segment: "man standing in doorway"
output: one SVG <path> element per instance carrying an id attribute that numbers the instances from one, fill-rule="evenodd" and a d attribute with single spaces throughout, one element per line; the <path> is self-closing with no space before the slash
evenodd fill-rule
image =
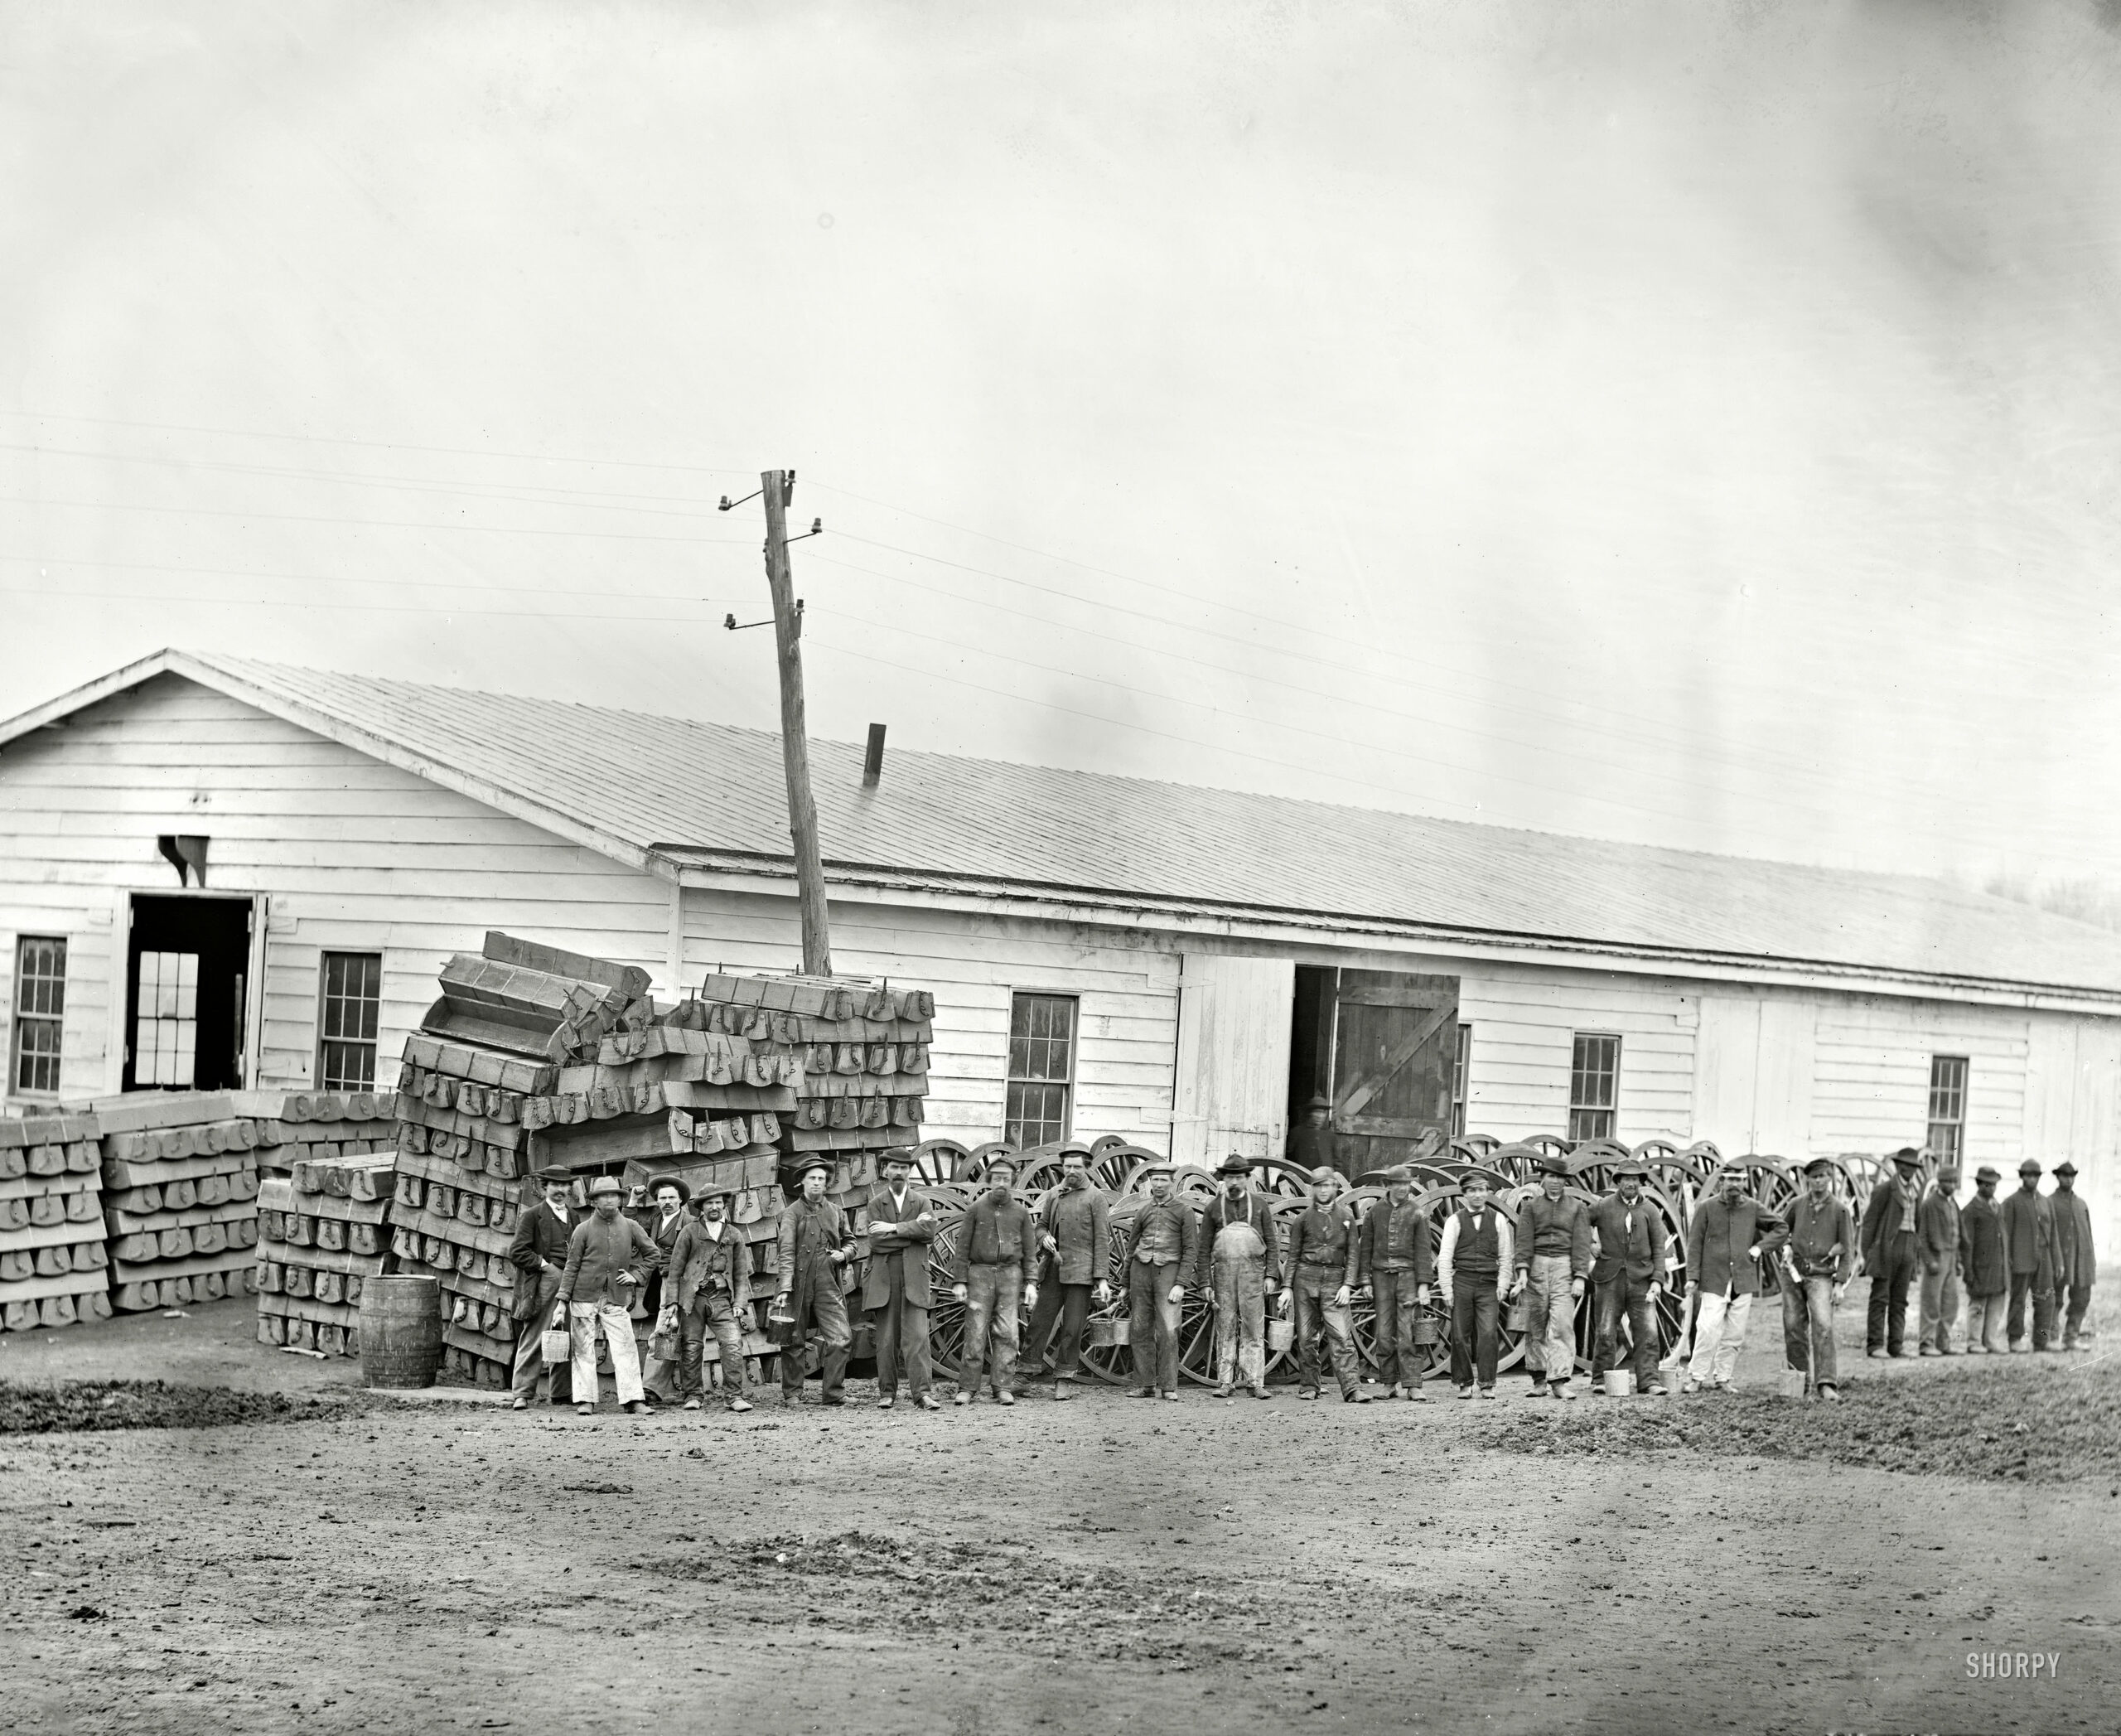
<path id="1" fill-rule="evenodd" d="M 842 1270 L 853 1256 L 853 1239 L 844 1212 L 824 1195 L 832 1173 L 829 1163 L 810 1160 L 800 1169 L 800 1193 L 782 1212 L 776 1234 L 777 1291 L 774 1310 L 784 1406 L 800 1404 L 806 1352 L 814 1336 L 821 1347 L 822 1403 L 829 1407 L 845 1404 L 843 1385 L 851 1334 L 840 1279 Z"/>
<path id="2" fill-rule="evenodd" d="M 1013 1196 L 1016 1163 L 1004 1153 L 989 1158 L 984 1177 L 986 1190 L 967 1211 L 959 1232 L 954 1294 L 965 1306 L 957 1402 L 961 1407 L 974 1402 L 988 1366 L 990 1342 L 994 1397 L 1005 1406 L 1015 1404 L 1014 1376 L 1020 1331 L 1020 1306 L 1024 1301 L 1036 1303 L 1037 1231 L 1030 1211 Z"/>
<path id="3" fill-rule="evenodd" d="M 1582 1296 L 1592 1265 L 1592 1238 L 1589 1214 L 1581 1200 L 1567 1195 L 1568 1163 L 1558 1155 L 1547 1154 L 1537 1159 L 1542 1191 L 1526 1200 L 1519 1212 L 1515 1287 L 1527 1290 L 1525 1358 L 1532 1384 L 1529 1396 L 1574 1400 L 1577 1395 L 1571 1385 L 1575 1353 L 1575 1304 Z"/>
<path id="4" fill-rule="evenodd" d="M 1977 1194 L 1961 1211 L 1960 1274 L 1967 1298 L 1968 1321 L 1965 1344 L 1968 1353 L 2000 1354 L 2005 1350 L 2005 1318 L 2012 1285 L 2007 1245 L 1996 1192 L 2001 1176 L 1994 1168 L 1984 1165 L 1975 1172 Z"/>
<path id="5" fill-rule="evenodd" d="M 1437 1275 L 1442 1299 L 1450 1312 L 1452 1341 L 1451 1376 L 1462 1400 L 1473 1398 L 1476 1374 L 1481 1399 L 1494 1399 L 1501 1301 L 1515 1269 L 1512 1229 L 1508 1221 L 1490 1202 L 1490 1177 L 1476 1171 L 1462 1178 L 1459 1207 L 1452 1213 L 1444 1230 L 1437 1260 Z"/>
<path id="6" fill-rule="evenodd" d="M 1689 1301 L 1697 1303 L 1693 1347 L 1683 1391 L 1730 1390 L 1758 1285 L 1757 1257 L 1777 1254 L 1788 1236 L 1785 1221 L 1745 1195 L 1746 1175 L 1739 1166 L 1727 1164 L 1719 1173 L 1716 1192 L 1697 1207 L 1688 1228 Z"/>
<path id="7" fill-rule="evenodd" d="M 1367 1395 L 1360 1393 L 1355 1369 L 1349 1308 L 1359 1272 L 1359 1252 L 1353 1214 L 1339 1197 L 1343 1179 L 1337 1170 L 1321 1164 L 1311 1173 L 1311 1204 L 1291 1225 L 1287 1255 L 1294 1337 L 1299 1366 L 1299 1399 L 1317 1400 L 1323 1392 L 1319 1366 L 1320 1337 L 1344 1402 L 1367 1402 Z"/>
<path id="8" fill-rule="evenodd" d="M 2055 1314 L 2061 1326 L 2063 1351 L 2088 1352 L 2090 1335 L 2085 1325 L 2096 1270 L 2089 1206 L 2073 1190 L 2077 1171 L 2073 1162 L 2066 1159 L 2054 1169 L 2056 1191 L 2049 1199 L 2056 1249 Z"/>
<path id="9" fill-rule="evenodd" d="M 1286 1157 L 1290 1163 L 1309 1173 L 1324 1166 L 1337 1169 L 1336 1136 L 1330 1124 L 1331 1104 L 1324 1095 L 1314 1095 L 1305 1105 L 1302 1121 L 1290 1131 L 1286 1144 Z"/>
<path id="10" fill-rule="evenodd" d="M 1785 1368 L 1804 1375 L 1804 1395 L 1833 1401 L 1839 1398 L 1834 1312 L 1855 1270 L 1858 1236 L 1849 1207 L 1834 1192 L 1834 1164 L 1829 1158 L 1816 1158 L 1806 1165 L 1806 1192 L 1794 1206 L 1782 1266 L 1780 1289 L 1783 1308 Z"/>
<path id="11" fill-rule="evenodd" d="M 1143 1175 L 1150 1200 L 1135 1216 L 1126 1246 L 1130 1352 L 1137 1379 L 1136 1396 L 1176 1401 L 1178 1395 L 1179 1336 L 1186 1284 L 1196 1264 L 1199 1222 L 1191 1206 L 1176 1194 L 1173 1166 L 1162 1163 L 1150 1165 Z"/>
<path id="12" fill-rule="evenodd" d="M 592 1216 L 576 1226 L 570 1238 L 568 1262 L 557 1293 L 553 1325 L 567 1324 L 571 1337 L 573 1386 L 577 1414 L 593 1414 L 597 1392 L 596 1343 L 601 1328 L 612 1366 L 618 1402 L 630 1414 L 645 1414 L 640 1361 L 630 1310 L 642 1274 L 658 1269 L 662 1255 L 648 1234 L 634 1220 L 621 1216 L 621 1185 L 615 1177 L 600 1176 L 589 1185 Z"/>
<path id="13" fill-rule="evenodd" d="M 1955 1200 L 1961 1177 L 1955 1163 L 1945 1158 L 1917 1211 L 1917 1251 L 1921 1269 L 1919 1347 L 1923 1356 L 1947 1356 L 1954 1353 L 1952 1337 L 1959 1312 L 1959 1254 L 1960 1236 L 1959 1209 Z"/>
<path id="14" fill-rule="evenodd" d="M 1665 1390 L 1657 1372 L 1660 1345 L 1655 1305 L 1663 1291 L 1667 1269 L 1667 1240 L 1662 1219 L 1641 1193 L 1647 1167 L 1631 1158 L 1612 1167 L 1616 1191 L 1592 1206 L 1590 1216 L 1597 1243 L 1592 1276 L 1595 1289 L 1592 1392 L 1597 1395 L 1603 1373 L 1618 1362 L 1621 1322 L 1625 1315 L 1632 1339 L 1632 1358 L 1637 1392 L 1662 1395 Z"/>
<path id="15" fill-rule="evenodd" d="M 1062 1181 L 1041 1213 L 1041 1249 L 1049 1258 L 1020 1367 L 1036 1370 L 1058 1324 L 1054 1399 L 1068 1401 L 1077 1396 L 1082 1341 L 1093 1300 L 1103 1306 L 1112 1294 L 1108 1276 L 1112 1253 L 1109 1200 L 1089 1180 L 1088 1147 L 1072 1140 L 1061 1148 Z"/>
<path id="16" fill-rule="evenodd" d="M 544 1198 L 519 1215 L 508 1257 L 517 1273 L 513 1313 L 518 1332 L 513 1381 L 513 1409 L 528 1410 L 535 1399 L 543 1363 L 542 1337 L 546 1319 L 553 1313 L 575 1221 L 571 1202 L 572 1176 L 566 1171 L 552 1168 L 539 1174 Z M 548 1372 L 548 1402 L 565 1403 L 568 1378 L 567 1365 L 554 1365 Z"/>
<path id="17" fill-rule="evenodd" d="M 1238 1153 L 1230 1153 L 1218 1171 L 1222 1190 L 1203 1213 L 1199 1242 L 1202 1267 L 1196 1283 L 1211 1290 L 1215 1309 L 1218 1397 L 1230 1398 L 1238 1382 L 1244 1380 L 1256 1399 L 1270 1398 L 1265 1379 L 1265 1312 L 1267 1299 L 1278 1291 L 1281 1274 L 1279 1236 L 1270 1206 L 1250 1185 L 1251 1162 Z"/>
<path id="18" fill-rule="evenodd" d="M 875 1342 L 880 1410 L 892 1408 L 902 1371 L 913 1403 L 925 1410 L 943 1408 L 930 1390 L 929 1314 L 932 1301 L 928 1258 L 938 1222 L 925 1194 L 910 1187 L 913 1157 L 905 1148 L 892 1148 L 882 1153 L 882 1183 L 872 1190 L 867 1203 L 868 1257 L 863 1287 L 863 1305 L 871 1313 Z"/>
<path id="19" fill-rule="evenodd" d="M 2046 1352 L 2051 1348 L 2054 1327 L 2054 1282 L 2057 1261 L 2054 1220 L 2051 1202 L 2036 1192 L 2042 1166 L 2030 1157 L 2020 1164 L 2021 1188 L 2003 1202 L 2002 1217 L 2011 1274 L 2007 1328 L 2012 1352 L 2025 1351 L 2026 1301 L 2032 1300 L 2033 1351 Z"/>
<path id="20" fill-rule="evenodd" d="M 680 1337 L 679 1389 L 685 1410 L 698 1410 L 704 1390 L 703 1350 L 709 1333 L 717 1342 L 723 1396 L 729 1411 L 742 1414 L 752 1408 L 745 1397 L 746 1376 L 742 1332 L 750 1301 L 750 1250 L 727 1216 L 730 1190 L 716 1190 L 702 1199 L 699 1217 L 688 1221 L 677 1236 L 663 1288 L 667 1305 L 675 1309 Z"/>
<path id="21" fill-rule="evenodd" d="M 1909 1289 L 1918 1266 L 1916 1218 L 1920 1187 L 1920 1153 L 1914 1148 L 1903 1148 L 1893 1153 L 1894 1176 L 1872 1190 L 1864 1213 L 1861 1233 L 1863 1264 L 1870 1279 L 1866 1342 L 1867 1355 L 1873 1359 L 1913 1355 L 1904 1342 Z"/>
<path id="22" fill-rule="evenodd" d="M 1387 1385 L 1386 1398 L 1423 1400 L 1423 1381 L 1425 1359 L 1416 1342 L 1416 1327 L 1428 1299 L 1433 1264 L 1428 1215 L 1414 1198 L 1412 1172 L 1407 1165 L 1394 1165 L 1384 1171 L 1385 1194 L 1374 1204 L 1358 1230 L 1358 1283 L 1368 1286 L 1375 1300 L 1375 1346 L 1379 1380 Z"/>

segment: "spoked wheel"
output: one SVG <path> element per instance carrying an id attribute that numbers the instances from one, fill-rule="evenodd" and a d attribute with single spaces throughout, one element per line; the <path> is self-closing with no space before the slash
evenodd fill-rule
<path id="1" fill-rule="evenodd" d="M 1108 1268 L 1120 1272 L 1119 1279 L 1111 1284 L 1109 1301 L 1099 1306 L 1094 1293 L 1081 1352 L 1081 1363 L 1095 1378 L 1106 1384 L 1122 1386 L 1135 1384 L 1130 1345 L 1096 1343 L 1097 1328 L 1100 1323 L 1128 1321 L 1129 1313 L 1128 1274 L 1124 1263 L 1126 1243 L 1135 1218 L 1147 1202 L 1144 1195 L 1125 1195 L 1112 1201 L 1110 1209 L 1110 1252 Z"/>
<path id="2" fill-rule="evenodd" d="M 1587 1373 L 1591 1365 L 1591 1349 L 1593 1342 L 1595 1302 L 1594 1288 L 1587 1280 L 1584 1296 L 1577 1300 L 1575 1311 L 1576 1347 L 1573 1366 L 1577 1371 Z M 1514 1235 L 1518 1234 L 1524 1204 L 1544 1190 L 1535 1182 L 1513 1188 L 1500 1203 L 1512 1221 Z M 1571 1186 L 1564 1189 L 1566 1196 L 1577 1199 L 1587 1209 L 1597 1202 L 1580 1188 Z M 1517 1335 L 1521 1361 L 1527 1329 L 1519 1327 Z"/>
<path id="3" fill-rule="evenodd" d="M 1505 1143 L 1495 1136 L 1487 1134 L 1463 1134 L 1454 1138 L 1450 1143 L 1451 1152 L 1459 1161 L 1484 1167 L 1486 1160 Z"/>
<path id="4" fill-rule="evenodd" d="M 946 1139 L 935 1139 L 923 1142 L 913 1148 L 915 1179 L 923 1186 L 954 1181 L 969 1168 L 971 1153 L 962 1144 Z"/>
<path id="5" fill-rule="evenodd" d="M 941 1196 L 934 1189 L 927 1190 L 938 1220 L 938 1231 L 929 1249 L 929 1273 L 931 1296 L 929 1326 L 932 1366 L 956 1376 L 960 1369 L 964 1351 L 965 1306 L 953 1295 L 954 1260 L 964 1225 L 964 1206 L 951 1196 Z"/>
<path id="6" fill-rule="evenodd" d="M 1091 1182 L 1114 1197 L 1131 1192 L 1139 1183 L 1142 1173 L 1150 1163 L 1165 1161 L 1157 1153 L 1120 1139 L 1107 1139 L 1093 1146 L 1089 1170 Z"/>

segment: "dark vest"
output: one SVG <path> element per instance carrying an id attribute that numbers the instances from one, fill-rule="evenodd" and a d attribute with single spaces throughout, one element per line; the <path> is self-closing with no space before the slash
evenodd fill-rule
<path id="1" fill-rule="evenodd" d="M 1458 1231 L 1453 1253 L 1454 1274 L 1497 1275 L 1500 1266 L 1500 1247 L 1495 1208 L 1490 1205 L 1481 1216 L 1483 1222 L 1476 1229 L 1472 1215 L 1462 1207 L 1456 1213 Z"/>

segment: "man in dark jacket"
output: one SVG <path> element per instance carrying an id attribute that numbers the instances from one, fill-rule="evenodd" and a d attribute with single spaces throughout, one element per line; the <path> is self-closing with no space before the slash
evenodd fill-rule
<path id="1" fill-rule="evenodd" d="M 667 1357 L 651 1355 L 643 1371 L 645 1395 L 653 1403 L 679 1403 L 684 1395 L 681 1370 L 683 1332 L 678 1311 L 666 1291 L 665 1279 L 670 1257 L 682 1229 L 692 1221 L 689 1187 L 679 1179 L 671 1177 L 659 1180 L 650 1187 L 652 1209 L 642 1225 L 663 1255 L 664 1268 L 650 1274 L 641 1297 L 644 1308 L 655 1323 L 655 1337 L 668 1344 L 674 1354 Z"/>
<path id="2" fill-rule="evenodd" d="M 1632 1356 L 1637 1391 L 1660 1395 L 1665 1390 L 1658 1376 L 1660 1341 L 1655 1308 L 1667 1273 L 1667 1240 L 1662 1218 L 1643 1197 L 1640 1187 L 1649 1174 L 1645 1165 L 1630 1158 L 1612 1166 L 1615 1192 L 1599 1201 L 1590 1211 L 1597 1250 L 1591 1276 L 1595 1287 L 1594 1342 L 1592 1377 L 1594 1396 L 1605 1371 L 1617 1363 L 1621 1321 L 1625 1313 L 1632 1341 Z"/>
<path id="3" fill-rule="evenodd" d="M 1416 1342 L 1416 1326 L 1428 1302 L 1434 1268 L 1428 1215 L 1415 1199 L 1411 1169 L 1398 1164 L 1384 1171 L 1385 1194 L 1375 1202 L 1357 1231 L 1357 1283 L 1368 1285 L 1375 1302 L 1375 1347 L 1379 1381 L 1386 1384 L 1388 1399 L 1423 1400 L 1423 1382 L 1425 1359 Z"/>
<path id="4" fill-rule="evenodd" d="M 1149 1200 L 1137 1213 L 1128 1233 L 1124 1260 L 1128 1284 L 1130 1352 L 1138 1383 L 1135 1396 L 1176 1401 L 1178 1395 L 1179 1337 L 1185 1289 L 1197 1258 L 1199 1226 L 1192 1208 L 1176 1193 L 1173 1168 L 1167 1163 L 1150 1165 L 1143 1175 Z"/>
<path id="5" fill-rule="evenodd" d="M 719 1190 L 703 1197 L 698 1218 L 687 1218 L 674 1244 L 663 1289 L 667 1304 L 674 1310 L 680 1334 L 679 1390 L 686 1410 L 698 1410 L 704 1389 L 703 1350 L 710 1332 L 717 1343 L 723 1395 L 729 1410 L 740 1413 L 752 1409 L 746 1399 L 744 1334 L 751 1299 L 749 1247 L 727 1216 L 729 1190 Z"/>
<path id="6" fill-rule="evenodd" d="M 2054 1287 L 2057 1250 L 2051 1202 L 2036 1191 L 2042 1165 L 2029 1157 L 2020 1164 L 2021 1189 L 2003 1201 L 2001 1213 L 2011 1269 L 2010 1298 L 2007 1323 L 2011 1352 L 2025 1351 L 2026 1302 L 2029 1295 L 2032 1306 L 2032 1350 L 2045 1352 L 2052 1347 L 2054 1332 Z"/>
<path id="7" fill-rule="evenodd" d="M 870 1313 L 874 1332 L 880 1409 L 893 1406 L 901 1372 L 905 1373 L 912 1402 L 925 1410 L 942 1408 L 930 1390 L 929 1314 L 932 1300 L 929 1268 L 930 1249 L 939 1224 L 925 1195 L 911 1186 L 912 1153 L 904 1148 L 891 1148 L 882 1155 L 882 1182 L 872 1191 L 867 1204 L 867 1260 L 863 1285 L 863 1306 Z"/>
<path id="8" fill-rule="evenodd" d="M 2074 1192 L 2077 1169 L 2073 1162 L 2066 1159 L 2054 1169 L 2056 1190 L 2050 1198 L 2056 1250 L 2055 1313 L 2062 1324 L 2062 1348 L 2065 1351 L 2089 1351 L 2090 1342 L 2084 1327 L 2096 1272 L 2090 1212 L 2086 1202 Z"/>
<path id="9" fill-rule="evenodd" d="M 800 1171 L 800 1194 L 783 1210 L 776 1231 L 777 1292 L 772 1315 L 781 1347 L 778 1358 L 784 1406 L 800 1403 L 807 1348 L 814 1336 L 819 1345 L 824 1405 L 843 1405 L 843 1383 L 851 1334 L 841 1283 L 843 1270 L 853 1256 L 853 1237 L 843 1211 L 824 1194 L 832 1172 L 829 1163 L 808 1161 Z"/>
<path id="10" fill-rule="evenodd" d="M 1588 1211 L 1582 1201 L 1567 1193 L 1568 1165 L 1564 1158 L 1550 1153 L 1538 1159 L 1542 1192 L 1526 1199 L 1519 1209 L 1515 1253 L 1516 1287 L 1526 1290 L 1525 1361 L 1532 1379 L 1529 1396 L 1573 1400 L 1577 1396 L 1571 1385 L 1575 1353 L 1575 1306 L 1583 1295 L 1592 1264 L 1592 1239 Z"/>
<path id="11" fill-rule="evenodd" d="M 1306 1105 L 1302 1121 L 1288 1134 L 1284 1152 L 1288 1162 L 1309 1172 L 1323 1166 L 1339 1169 L 1336 1159 L 1336 1135 L 1331 1125 L 1331 1103 L 1323 1095 L 1316 1095 Z"/>
<path id="12" fill-rule="evenodd" d="M 954 1294 L 965 1307 L 956 1405 L 969 1405 L 977 1396 L 991 1357 L 994 1395 L 1004 1406 L 1015 1404 L 1014 1380 L 1022 1303 L 1036 1302 L 1037 1231 L 1030 1211 L 1013 1195 L 1017 1164 L 1005 1153 L 990 1158 L 983 1177 L 988 1189 L 969 1207 L 959 1228 L 953 1263 Z"/>
<path id="13" fill-rule="evenodd" d="M 1727 1163 L 1718 1174 L 1715 1192 L 1697 1206 L 1688 1227 L 1688 1300 L 1695 1306 L 1693 1346 L 1684 1391 L 1730 1390 L 1758 1284 L 1757 1258 L 1777 1254 L 1788 1235 L 1785 1221 L 1746 1195 L 1747 1176 L 1742 1168 Z"/>
<path id="14" fill-rule="evenodd" d="M 519 1213 L 509 1250 L 509 1261 L 517 1272 L 512 1312 L 518 1333 L 514 1365 L 513 1409 L 527 1410 L 535 1399 L 542 1362 L 542 1334 L 557 1298 L 575 1217 L 571 1204 L 572 1176 L 566 1171 L 552 1168 L 538 1175 L 544 1198 Z M 569 1369 L 563 1363 L 549 1370 L 548 1402 L 557 1405 L 568 1401 Z"/>
<path id="15" fill-rule="evenodd" d="M 1999 1354 L 2005 1350 L 2005 1318 L 2011 1286 L 2011 1269 L 1999 1204 L 1995 1196 L 2001 1173 L 1985 1164 L 1976 1171 L 1977 1195 L 1960 1211 L 1960 1277 L 1967 1296 L 1968 1323 L 1965 1343 L 1968 1353 Z"/>
<path id="16" fill-rule="evenodd" d="M 1954 1161 L 1943 1160 L 1933 1183 L 1925 1193 L 1917 1211 L 1917 1254 L 1920 1266 L 1920 1350 L 1923 1356 L 1945 1356 L 1954 1353 L 1952 1340 L 1960 1308 L 1959 1277 L 1959 1211 L 1956 1199 L 1961 1176 Z"/>
<path id="17" fill-rule="evenodd" d="M 1088 1147 L 1072 1141 L 1062 1146 L 1063 1179 L 1041 1212 L 1041 1249 L 1048 1258 L 1021 1365 L 1031 1370 L 1039 1366 L 1058 1323 L 1054 1398 L 1059 1401 L 1075 1398 L 1083 1334 L 1094 1298 L 1101 1306 L 1110 1299 L 1111 1240 L 1109 1200 L 1089 1179 Z"/>
<path id="18" fill-rule="evenodd" d="M 1323 1336 L 1327 1359 L 1345 1402 L 1367 1402 L 1367 1395 L 1360 1392 L 1355 1368 L 1349 1308 L 1358 1275 L 1359 1256 L 1353 1212 L 1339 1197 L 1343 1181 L 1338 1171 L 1322 1163 L 1312 1171 L 1311 1205 L 1292 1221 L 1288 1235 L 1286 1297 L 1292 1298 L 1293 1330 L 1299 1367 L 1299 1399 L 1317 1400 L 1321 1394 L 1317 1340 Z"/>
<path id="19" fill-rule="evenodd" d="M 1251 1161 L 1233 1152 L 1218 1169 L 1221 1190 L 1202 1213 L 1196 1260 L 1196 1286 L 1210 1289 L 1215 1312 L 1215 1348 L 1219 1397 L 1230 1398 L 1239 1381 L 1244 1381 L 1255 1399 L 1271 1398 L 1265 1380 L 1265 1310 L 1281 1286 L 1280 1238 L 1270 1203 L 1250 1184 Z"/>
<path id="20" fill-rule="evenodd" d="M 644 1274 L 659 1269 L 663 1255 L 640 1224 L 620 1215 L 621 1185 L 615 1177 L 600 1176 L 589 1185 L 592 1216 L 576 1226 L 570 1238 L 567 1264 L 557 1293 L 553 1325 L 568 1324 L 571 1337 L 573 1386 L 577 1414 L 593 1414 L 597 1395 L 596 1341 L 601 1329 L 613 1369 L 617 1400 L 630 1414 L 645 1414 L 640 1361 L 630 1309 Z"/>
<path id="21" fill-rule="evenodd" d="M 1893 1153 L 1894 1174 L 1872 1191 L 1864 1212 L 1861 1233 L 1863 1263 L 1870 1279 L 1866 1340 L 1867 1355 L 1876 1359 L 1915 1355 L 1905 1344 L 1905 1330 L 1910 1288 L 1918 1267 L 1916 1218 L 1920 1188 L 1920 1153 L 1915 1148 L 1904 1148 Z"/>
<path id="22" fill-rule="evenodd" d="M 1834 1163 L 1823 1156 L 1806 1164 L 1806 1191 L 1791 1208 L 1790 1231 L 1780 1265 L 1786 1371 L 1802 1378 L 1804 1395 L 1832 1401 L 1840 1398 L 1833 1313 L 1854 1274 L 1859 1239 L 1848 1206 L 1834 1191 Z"/>

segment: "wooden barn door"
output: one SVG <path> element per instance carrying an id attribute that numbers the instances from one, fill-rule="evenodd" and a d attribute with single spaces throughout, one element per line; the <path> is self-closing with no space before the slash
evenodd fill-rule
<path id="1" fill-rule="evenodd" d="M 1424 1134 L 1449 1136 L 1457 1023 L 1458 979 L 1452 977 L 1341 969 L 1336 981 L 1332 1098 L 1341 1166 L 1351 1177 L 1413 1159 Z"/>

